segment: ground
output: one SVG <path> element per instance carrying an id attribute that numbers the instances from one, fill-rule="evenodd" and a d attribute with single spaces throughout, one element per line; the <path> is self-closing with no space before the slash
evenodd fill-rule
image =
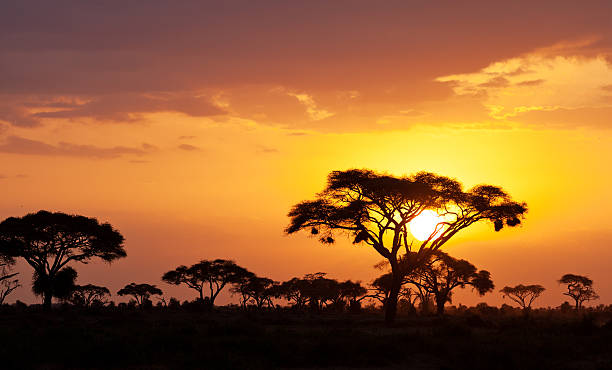
<path id="1" fill-rule="evenodd" d="M 87 311 L 65 308 L 49 313 L 32 310 L 5 309 L 0 316 L 2 368 L 37 368 L 44 369 L 89 368 L 167 369 L 180 368 L 225 369 L 315 368 L 340 369 L 359 368 L 396 369 L 612 369 L 612 324 L 604 314 L 557 314 L 552 311 L 535 312 L 529 316 L 466 312 L 443 317 L 402 316 L 393 327 L 385 326 L 380 313 L 349 314 L 278 312 L 240 312 L 221 308 L 211 312 L 151 309 L 146 311 L 136 309 Z"/>

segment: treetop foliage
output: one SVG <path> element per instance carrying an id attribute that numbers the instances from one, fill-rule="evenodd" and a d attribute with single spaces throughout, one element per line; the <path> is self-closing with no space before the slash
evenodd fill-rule
<path id="1" fill-rule="evenodd" d="M 76 215 L 71 215 L 59 212 L 54 213 L 42 210 L 36 213 L 31 213 L 21 217 L 10 217 L 0 223 L 0 253 L 9 258 L 22 257 L 34 267 L 45 263 L 47 258 L 55 257 L 58 261 L 58 269 L 64 266 L 67 262 L 72 260 L 87 263 L 90 258 L 97 257 L 107 262 L 127 256 L 123 246 L 124 237 L 108 223 L 99 223 L 97 219 Z"/>

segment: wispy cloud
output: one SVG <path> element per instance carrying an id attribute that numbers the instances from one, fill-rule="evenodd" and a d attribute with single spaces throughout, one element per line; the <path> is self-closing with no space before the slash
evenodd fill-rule
<path id="1" fill-rule="evenodd" d="M 185 151 L 198 151 L 202 149 L 198 147 L 193 145 L 187 144 L 180 144 L 178 147 L 178 149 Z"/>
<path id="2" fill-rule="evenodd" d="M 61 142 L 56 145 L 46 143 L 17 136 L 8 136 L 0 145 L 0 153 L 6 153 L 28 155 L 53 156 L 82 157 L 86 158 L 107 159 L 115 158 L 127 155 L 132 155 L 141 156 L 149 153 L 155 149 L 149 144 L 143 143 L 141 147 L 129 147 L 125 146 L 105 147 L 100 147 L 92 145 Z"/>
<path id="3" fill-rule="evenodd" d="M 312 96 L 304 93 L 299 94 L 297 93 L 288 93 L 288 95 L 295 97 L 298 101 L 306 107 L 306 112 L 310 119 L 314 121 L 318 121 L 334 116 L 334 113 L 324 109 L 318 107 Z"/>

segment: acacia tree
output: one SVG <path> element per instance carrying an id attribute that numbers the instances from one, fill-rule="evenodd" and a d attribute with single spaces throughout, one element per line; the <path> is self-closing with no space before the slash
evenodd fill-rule
<path id="1" fill-rule="evenodd" d="M 34 273 L 41 279 L 48 282 L 46 290 L 42 292 L 44 309 L 50 310 L 53 294 L 50 289 L 59 272 L 71 262 L 80 262 L 85 264 L 95 258 L 111 263 L 113 260 L 127 256 L 123 245 L 124 237 L 108 223 L 100 223 L 94 218 L 56 212 L 40 211 L 20 217 L 10 217 L 0 223 L 0 255 L 12 258 L 21 257 L 34 269 Z"/>
<path id="2" fill-rule="evenodd" d="M 385 309 L 388 304 L 392 286 L 393 282 L 393 278 L 391 273 L 385 273 L 378 277 L 370 284 L 372 293 L 367 297 L 373 298 L 379 301 L 383 306 Z M 407 300 L 410 305 L 413 305 L 416 300 L 417 296 L 413 293 L 411 289 L 402 284 L 399 294 L 398 293 L 399 298 Z"/>
<path id="3" fill-rule="evenodd" d="M 274 293 L 273 287 L 277 284 L 271 279 L 259 277 L 252 273 L 249 273 L 240 278 L 235 282 L 233 283 L 232 292 L 241 295 L 241 304 L 245 309 L 248 302 L 251 301 L 255 304 L 257 308 L 261 308 L 266 304 L 272 307 L 272 297 Z"/>
<path id="4" fill-rule="evenodd" d="M 484 270 L 478 271 L 475 266 L 468 261 L 454 258 L 441 251 L 436 251 L 427 264 L 416 270 L 411 274 L 406 277 L 406 282 L 421 288 L 434 296 L 438 315 L 443 315 L 446 302 L 451 302 L 452 291 L 457 287 L 464 288 L 471 285 L 481 296 L 494 289 L 494 285 L 490 277 L 490 273 Z"/>
<path id="5" fill-rule="evenodd" d="M 500 290 L 504 297 L 508 297 L 509 298 L 520 305 L 523 310 L 528 311 L 531 307 L 532 303 L 545 291 L 545 288 L 540 285 L 525 285 L 519 284 L 518 286 L 512 287 L 507 286 Z"/>
<path id="6" fill-rule="evenodd" d="M 162 276 L 162 280 L 170 284 L 178 285 L 183 284 L 197 291 L 201 300 L 204 300 L 204 290 L 208 287 L 210 303 L 214 307 L 214 301 L 225 286 L 238 281 L 243 277 L 251 273 L 244 268 L 239 266 L 233 261 L 229 260 L 217 259 L 212 261 L 208 260 L 203 260 L 189 267 L 184 266 L 180 266 L 173 270 L 167 272 Z"/>
<path id="7" fill-rule="evenodd" d="M 347 299 L 347 304 L 351 310 L 359 310 L 361 307 L 361 301 L 367 298 L 368 289 L 366 287 L 362 286 L 360 281 L 355 282 L 348 280 L 340 283 L 340 288 L 342 296 Z"/>
<path id="8" fill-rule="evenodd" d="M 110 292 L 108 288 L 102 286 L 98 286 L 91 284 L 85 285 L 76 285 L 73 290 L 70 300 L 73 304 L 80 305 L 80 306 L 89 307 L 96 303 L 100 303 L 104 304 L 110 296 Z"/>
<path id="9" fill-rule="evenodd" d="M 149 301 L 152 295 L 161 295 L 164 293 L 154 285 L 130 283 L 116 293 L 120 296 L 130 295 L 134 298 L 141 308 L 145 302 Z"/>
<path id="10" fill-rule="evenodd" d="M 575 300 L 575 307 L 577 311 L 580 307 L 581 308 L 583 302 L 600 298 L 592 288 L 593 282 L 592 280 L 585 276 L 570 274 L 564 274 L 561 278 L 558 283 L 567 285 L 568 292 L 562 293 L 568 296 Z"/>
<path id="11" fill-rule="evenodd" d="M 20 286 L 19 281 L 16 277 L 19 273 L 13 273 L 11 269 L 11 265 L 15 262 L 10 259 L 4 259 L 0 257 L 0 306 L 5 302 L 6 297 Z"/>
<path id="12" fill-rule="evenodd" d="M 308 302 L 309 298 L 308 293 L 309 282 L 303 279 L 301 279 L 296 277 L 284 282 L 279 285 L 274 289 L 276 298 L 283 298 L 291 304 L 292 303 L 295 308 L 300 309 L 304 307 Z"/>
<path id="13" fill-rule="evenodd" d="M 396 318 L 397 302 L 403 278 L 426 260 L 430 254 L 440 248 L 460 231 L 479 221 L 490 221 L 497 232 L 505 226 L 517 226 L 527 209 L 525 203 L 516 203 L 499 186 L 481 185 L 464 192 L 459 181 L 431 173 L 421 172 L 411 176 L 397 177 L 375 173 L 369 170 L 346 170 L 330 172 L 326 188 L 314 200 L 298 203 L 289 211 L 290 223 L 284 231 L 289 234 L 308 229 L 312 235 L 317 235 L 322 243 L 333 243 L 340 232 L 353 237 L 353 243 L 369 245 L 388 261 L 391 267 L 391 286 L 385 309 L 385 319 L 389 324 Z M 408 224 L 426 209 L 435 210 L 443 219 L 427 240 L 415 243 L 409 235 Z M 415 253 L 400 266 L 399 252 L 403 247 L 406 254 Z"/>

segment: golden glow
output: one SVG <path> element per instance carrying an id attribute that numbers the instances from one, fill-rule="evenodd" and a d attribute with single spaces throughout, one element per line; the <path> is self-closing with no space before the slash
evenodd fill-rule
<path id="1" fill-rule="evenodd" d="M 433 211 L 429 210 L 424 210 L 420 215 L 415 218 L 409 223 L 409 227 L 411 232 L 415 238 L 421 241 L 427 240 L 432 234 L 435 231 L 436 227 L 441 220 L 439 216 Z M 439 234 L 441 230 L 438 230 L 437 234 Z"/>

